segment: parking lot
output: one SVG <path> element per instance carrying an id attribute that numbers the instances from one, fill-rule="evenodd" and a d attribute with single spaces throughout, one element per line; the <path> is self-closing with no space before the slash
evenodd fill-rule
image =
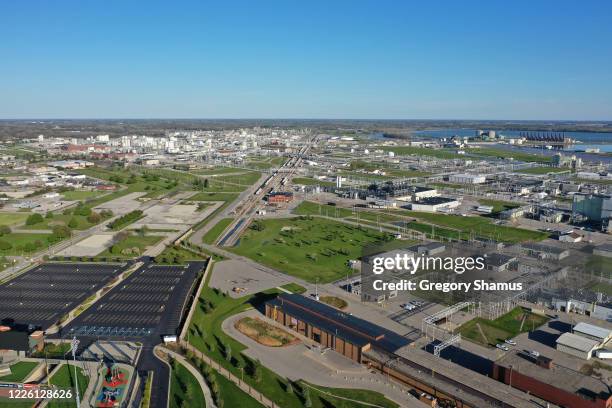
<path id="1" fill-rule="evenodd" d="M 193 262 L 185 266 L 170 266 L 146 264 L 133 273 L 121 284 L 114 288 L 94 305 L 82 314 L 64 329 L 64 335 L 103 338 L 139 338 L 153 336 L 159 337 L 164 334 L 175 334 L 180 322 L 182 310 L 198 272 L 205 267 L 205 262 Z"/>
<path id="2" fill-rule="evenodd" d="M 50 263 L 37 266 L 18 277 L 0 286 L 0 321 L 5 323 L 30 324 L 46 329 L 53 324 L 61 317 L 114 278 L 123 271 L 125 265 L 115 264 L 98 264 Z"/>

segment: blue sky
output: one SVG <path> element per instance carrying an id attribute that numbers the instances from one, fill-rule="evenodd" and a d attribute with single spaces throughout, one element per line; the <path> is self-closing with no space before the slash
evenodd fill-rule
<path id="1" fill-rule="evenodd" d="M 612 120 L 612 1 L 435 1 L 213 1 L 47 1 L 4 1 L 0 3 L 0 118 L 416 118 Z"/>

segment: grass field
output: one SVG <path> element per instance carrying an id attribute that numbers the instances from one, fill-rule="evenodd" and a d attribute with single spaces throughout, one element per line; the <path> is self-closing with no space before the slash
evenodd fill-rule
<path id="1" fill-rule="evenodd" d="M 73 201 L 79 201 L 91 199 L 98 197 L 106 193 L 96 191 L 75 190 L 67 191 L 61 193 L 64 200 Z"/>
<path id="2" fill-rule="evenodd" d="M 140 255 L 149 247 L 155 244 L 164 238 L 163 236 L 151 235 L 142 236 L 131 234 L 125 239 L 117 243 L 106 249 L 97 255 L 99 257 L 136 257 Z M 138 247 L 138 251 L 127 254 L 124 253 L 126 249 L 133 249 Z"/>
<path id="3" fill-rule="evenodd" d="M 35 252 L 48 246 L 48 242 L 47 238 L 51 236 L 51 234 L 25 233 L 11 233 L 0 237 L 0 241 L 9 242 L 12 246 L 12 248 L 3 250 L 0 249 L 0 256 L 13 255 L 20 255 L 23 253 L 29 253 L 25 249 L 25 245 L 30 243 L 35 245 L 37 249 L 29 252 Z"/>
<path id="4" fill-rule="evenodd" d="M 422 156 L 426 156 L 438 158 L 443 159 L 452 159 L 461 158 L 462 156 L 458 154 L 453 150 L 449 149 L 434 149 L 418 147 L 406 146 L 378 146 L 375 148 L 388 152 L 390 151 L 395 153 L 395 155 L 400 156 L 415 155 Z"/>
<path id="5" fill-rule="evenodd" d="M 296 283 L 290 283 L 282 286 L 280 286 L 284 289 L 289 291 L 293 293 L 300 294 L 306 292 L 306 288 Z"/>
<path id="6" fill-rule="evenodd" d="M 61 408 L 76 407 L 75 392 L 75 367 L 64 363 L 55 374 L 50 378 L 50 383 L 64 389 L 71 388 L 73 391 L 71 400 L 52 400 L 47 406 L 51 408 Z M 78 382 L 79 392 L 81 396 L 83 396 L 88 385 L 89 381 L 89 377 L 86 376 L 81 368 L 77 366 L 77 375 L 76 379 Z"/>
<path id="7" fill-rule="evenodd" d="M 401 212 L 396 215 L 385 212 L 361 209 L 355 209 L 355 210 L 322 204 L 320 204 L 308 201 L 304 201 L 297 206 L 293 212 L 299 215 L 317 215 L 335 218 L 350 219 L 354 221 L 361 220 L 369 221 L 373 223 L 390 223 L 403 221 L 407 219 L 401 216 Z"/>
<path id="8" fill-rule="evenodd" d="M 526 162 L 535 162 L 548 163 L 552 162 L 552 157 L 548 156 L 544 156 L 515 150 L 504 149 L 489 147 L 483 148 L 474 148 L 467 151 L 471 154 L 489 157 L 495 157 L 505 159 L 512 158 L 515 160 Z"/>
<path id="9" fill-rule="evenodd" d="M 231 408 L 229 407 L 252 408 L 260 408 L 264 406 L 262 405 L 232 382 L 228 380 L 220 374 L 213 372 L 212 375 L 219 387 L 220 399 L 223 399 L 224 407 Z"/>
<path id="10" fill-rule="evenodd" d="M 17 213 L 11 213 L 1 212 L 0 215 L 0 225 L 8 225 L 10 226 L 23 223 L 27 218 L 29 214 L 16 212 Z"/>
<path id="11" fill-rule="evenodd" d="M 496 200 L 486 199 L 478 199 L 478 202 L 482 205 L 489 206 L 493 206 L 493 214 L 496 214 L 506 210 L 515 208 L 520 207 L 520 204 L 512 202 Z"/>
<path id="12" fill-rule="evenodd" d="M 532 313 L 525 310 L 520 307 L 516 307 L 507 313 L 494 320 L 488 320 L 483 318 L 477 317 L 459 327 L 458 332 L 463 337 L 480 344 L 493 347 L 498 343 L 502 343 L 506 340 L 514 337 L 521 333 L 531 331 L 544 324 L 549 320 L 547 317 Z M 482 334 L 487 338 L 485 339 Z"/>
<path id="13" fill-rule="evenodd" d="M 321 283 L 332 282 L 355 272 L 347 266 L 348 260 L 360 258 L 363 246 L 381 241 L 386 235 L 367 229 L 349 225 L 326 219 L 317 219 L 316 222 L 306 217 L 286 219 L 271 219 L 259 221 L 250 226 L 240 239 L 239 244 L 230 250 L 236 253 L 249 257 L 258 262 L 313 283 L 318 279 Z M 258 230 L 254 229 L 254 225 L 260 225 L 262 229 Z"/>
<path id="14" fill-rule="evenodd" d="M 203 260 L 208 259 L 208 257 L 204 257 L 198 254 L 188 250 L 181 247 L 167 246 L 159 255 L 155 257 L 156 263 L 167 264 L 182 264 L 186 261 L 193 260 Z"/>
<path id="15" fill-rule="evenodd" d="M 212 244 L 219 236 L 231 223 L 235 219 L 231 218 L 223 218 L 208 231 L 203 237 L 203 242 L 208 244 Z"/>
<path id="16" fill-rule="evenodd" d="M 288 159 L 283 156 L 279 157 L 253 156 L 247 159 L 246 165 L 253 168 L 262 170 L 266 170 L 271 168 L 275 168 L 280 166 Z"/>
<path id="17" fill-rule="evenodd" d="M 562 168 L 543 166 L 545 167 L 535 167 L 524 169 L 517 171 L 520 173 L 538 175 L 544 175 L 550 173 L 570 172 L 571 170 L 568 168 Z"/>
<path id="18" fill-rule="evenodd" d="M 491 219 L 478 216 L 464 216 L 409 211 L 404 211 L 405 214 L 438 226 L 456 230 L 456 238 L 468 239 L 471 234 L 480 237 L 497 240 L 501 242 L 512 243 L 531 241 L 538 241 L 546 238 L 548 234 L 538 231 L 534 231 L 512 227 L 495 225 Z M 432 229 L 429 225 L 429 231 L 416 223 L 407 225 L 410 228 L 414 227 L 422 232 L 430 233 Z M 444 234 L 444 229 L 434 232 Z"/>
<path id="19" fill-rule="evenodd" d="M 199 304 L 190 323 L 191 343 L 200 350 L 232 372 L 236 376 L 241 377 L 242 373 L 235 362 L 239 361 L 241 367 L 252 367 L 254 362 L 246 357 L 241 352 L 247 347 L 226 334 L 221 327 L 223 321 L 233 315 L 261 304 L 273 296 L 278 291 L 272 290 L 250 296 L 234 299 L 205 285 L 198 299 Z M 279 407 L 288 408 L 301 408 L 305 405 L 297 394 L 304 383 L 300 381 L 293 384 L 294 392 L 286 392 L 286 379 L 280 377 L 264 366 L 259 365 L 259 380 L 249 373 L 249 369 L 244 369 L 244 381 L 261 392 L 276 403 Z M 331 392 L 337 395 L 350 397 L 364 402 L 378 405 L 382 407 L 394 408 L 398 406 L 386 399 L 379 393 L 362 390 L 340 390 L 321 387 L 316 387 L 325 392 Z M 327 408 L 331 407 L 346 408 L 360 407 L 361 405 L 331 397 L 311 389 L 312 408 Z M 248 405 L 253 401 L 240 399 L 240 394 L 231 394 L 233 387 L 225 388 L 222 380 L 219 380 L 225 406 L 256 407 L 260 405 Z M 206 313 L 201 305 L 204 301 L 209 302 L 213 307 Z M 232 357 L 229 362 L 224 352 L 228 346 Z"/>
<path id="20" fill-rule="evenodd" d="M 11 382 L 23 382 L 27 376 L 39 363 L 33 362 L 19 362 L 10 366 L 11 370 L 11 374 L 4 376 L 0 376 L 0 381 Z"/>
<path id="21" fill-rule="evenodd" d="M 57 214 L 57 213 L 53 215 L 53 218 L 45 218 L 43 214 L 43 221 L 39 223 L 31 225 L 25 225 L 20 227 L 20 229 L 29 230 L 43 230 L 47 229 L 50 230 L 56 225 L 68 225 L 69 222 L 74 219 L 76 222 L 76 226 L 71 229 L 84 230 L 90 228 L 95 225 L 95 224 L 88 221 L 86 216 L 78 215 L 71 215 Z"/>
<path id="22" fill-rule="evenodd" d="M 203 392 L 196 378 L 181 364 L 174 362 L 171 372 L 171 379 L 169 401 L 169 406 L 172 408 L 179 408 L 184 407 L 181 402 L 187 401 L 190 407 L 205 407 L 205 402 Z"/>

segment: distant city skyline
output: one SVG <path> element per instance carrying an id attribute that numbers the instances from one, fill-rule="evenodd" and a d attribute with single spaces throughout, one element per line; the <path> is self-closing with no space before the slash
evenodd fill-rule
<path id="1" fill-rule="evenodd" d="M 612 121 L 612 9 L 612 3 L 604 1 L 572 2 L 452 2 L 431 4 L 396 1 L 348 1 L 292 3 L 273 1 L 257 3 L 243 1 L 223 2 L 99 2 L 62 1 L 56 2 L 4 2 L 0 7 L 0 56 L 0 119 L 110 118 L 317 119 L 427 119 Z"/>

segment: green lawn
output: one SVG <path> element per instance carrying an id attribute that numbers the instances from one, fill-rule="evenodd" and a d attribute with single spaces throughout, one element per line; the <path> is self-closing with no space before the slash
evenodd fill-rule
<path id="1" fill-rule="evenodd" d="M 96 256 L 99 257 L 136 257 L 140 255 L 149 247 L 155 244 L 164 238 L 163 236 L 151 235 L 142 236 L 135 234 L 131 234 L 125 239 L 104 250 Z M 126 254 L 124 253 L 126 249 L 132 249 L 134 248 L 138 248 L 138 253 L 134 252 L 131 254 Z"/>
<path id="2" fill-rule="evenodd" d="M 174 362 L 171 372 L 171 380 L 169 402 L 169 406 L 172 408 L 181 408 L 183 401 L 187 401 L 190 407 L 205 407 L 205 402 L 203 392 L 196 378 L 181 364 Z"/>
<path id="3" fill-rule="evenodd" d="M 281 286 L 282 288 L 287 290 L 293 293 L 300 294 L 306 292 L 306 288 L 296 283 L 290 283 L 285 285 Z"/>
<path id="4" fill-rule="evenodd" d="M 395 153 L 398 156 L 405 156 L 409 155 L 426 156 L 438 158 L 443 159 L 452 159 L 461 158 L 462 156 L 456 153 L 456 151 L 452 149 L 438 149 L 418 147 L 406 146 L 378 146 L 375 148 L 388 152 L 390 151 Z"/>
<path id="5" fill-rule="evenodd" d="M 64 389 L 70 388 L 73 390 L 72 399 L 60 400 L 55 400 L 46 405 L 51 408 L 61 408 L 76 407 L 75 379 L 75 369 L 73 365 L 63 364 L 57 372 L 50 378 L 50 383 Z M 89 382 L 89 377 L 85 375 L 84 370 L 80 367 L 76 367 L 77 374 L 76 381 L 78 381 L 78 386 L 81 398 L 84 394 Z"/>
<path id="6" fill-rule="evenodd" d="M 43 214 L 43 221 L 39 223 L 31 225 L 25 225 L 20 227 L 20 229 L 35 230 L 50 230 L 56 225 L 67 225 L 73 219 L 77 222 L 76 226 L 72 229 L 80 230 L 84 230 L 90 228 L 96 224 L 87 221 L 87 216 L 79 215 L 74 215 L 54 214 L 52 218 L 46 218 Z"/>
<path id="7" fill-rule="evenodd" d="M 223 218 L 207 232 L 203 237 L 203 242 L 209 244 L 213 244 L 214 242 L 225 229 L 233 222 L 234 218 Z"/>
<path id="8" fill-rule="evenodd" d="M 235 173 L 241 173 L 249 170 L 247 170 L 240 168 L 227 167 L 223 167 L 219 166 L 219 167 L 200 169 L 189 171 L 192 173 L 198 175 L 219 175 Z"/>
<path id="9" fill-rule="evenodd" d="M 514 160 L 526 162 L 535 162 L 548 163 L 552 162 L 552 157 L 518 151 L 514 149 L 503 149 L 491 147 L 487 147 L 483 148 L 472 148 L 468 150 L 468 153 L 481 156 L 501 158 L 503 159 L 514 158 Z"/>
<path id="10" fill-rule="evenodd" d="M 468 239 L 470 234 L 480 237 L 490 239 L 494 239 L 501 242 L 512 243 L 531 241 L 538 241 L 547 238 L 548 234 L 539 231 L 535 231 L 512 227 L 495 225 L 491 219 L 478 216 L 469 216 L 465 217 L 457 215 L 451 215 L 435 213 L 430 213 L 410 211 L 405 210 L 405 214 L 438 226 L 445 228 L 455 229 L 459 238 L 464 239 Z M 417 224 L 408 224 L 409 229 L 415 226 L 417 230 L 426 229 L 423 232 L 431 233 L 431 226 L 424 228 Z M 445 230 L 436 230 L 437 234 Z"/>
<path id="11" fill-rule="evenodd" d="M 29 252 L 33 253 L 47 247 L 48 246 L 48 242 L 47 238 L 51 237 L 51 234 L 19 233 L 11 233 L 0 237 L 0 240 L 11 244 L 13 246 L 9 249 L 0 250 L 0 256 L 13 255 L 19 255 L 30 253 L 25 250 L 25 245 L 31 243 L 35 245 L 36 249 Z"/>
<path id="12" fill-rule="evenodd" d="M 193 260 L 203 260 L 208 259 L 208 257 L 204 257 L 199 254 L 177 246 L 167 246 L 159 255 L 155 257 L 155 262 L 163 264 L 182 264 L 186 261 Z"/>
<path id="13" fill-rule="evenodd" d="M 535 167 L 523 169 L 518 171 L 519 173 L 539 175 L 544 175 L 550 173 L 571 172 L 571 169 L 567 168 L 563 168 L 553 167 L 543 166 L 545 167 Z"/>
<path id="14" fill-rule="evenodd" d="M 11 382 L 23 382 L 27 376 L 39 363 L 33 362 L 19 362 L 10 366 L 11 370 L 11 374 L 4 376 L 0 376 L 0 381 Z"/>
<path id="15" fill-rule="evenodd" d="M 308 185 L 317 185 L 321 186 L 332 187 L 336 185 L 336 183 L 334 182 L 328 181 L 324 181 L 308 177 L 296 177 L 292 179 L 293 184 Z"/>
<path id="16" fill-rule="evenodd" d="M 261 170 L 266 170 L 272 168 L 280 167 L 288 159 L 284 157 L 274 157 L 258 156 L 253 157 L 249 157 L 246 163 L 247 166 L 253 168 Z"/>
<path id="17" fill-rule="evenodd" d="M 1 212 L 0 215 L 0 225 L 8 225 L 10 226 L 23 223 L 28 218 L 29 214 L 21 212 L 11 213 Z"/>
<path id="18" fill-rule="evenodd" d="M 548 321 L 547 317 L 529 312 L 519 306 L 507 313 L 494 320 L 488 320 L 483 318 L 477 317 L 464 324 L 458 328 L 458 332 L 464 337 L 477 343 L 493 347 L 498 343 L 502 343 L 507 339 L 512 338 L 522 333 L 534 330 Z M 478 328 L 478 324 L 486 337 L 486 341 L 482 336 L 481 332 Z M 522 330 L 521 323 L 523 324 Z"/>
<path id="19" fill-rule="evenodd" d="M 389 223 L 405 221 L 407 217 L 402 217 L 402 211 L 397 211 L 395 215 L 393 210 L 388 210 L 387 212 L 360 208 L 355 208 L 355 212 L 351 209 L 328 205 L 324 204 L 320 204 L 308 201 L 304 201 L 294 209 L 293 213 L 300 215 L 317 215 L 335 218 L 350 219 L 355 222 L 359 221 L 369 221 L 373 223 Z"/>
<path id="20" fill-rule="evenodd" d="M 517 203 L 504 201 L 487 199 L 478 199 L 478 201 L 481 205 L 488 206 L 493 206 L 493 213 L 496 214 L 506 210 L 516 208 L 521 206 Z"/>
<path id="21" fill-rule="evenodd" d="M 255 408 L 264 407 L 260 403 L 246 393 L 232 382 L 216 372 L 212 372 L 212 376 L 214 380 L 219 386 L 219 393 L 225 407 Z"/>
<path id="22" fill-rule="evenodd" d="M 296 391 L 304 385 L 301 381 L 294 384 L 294 392 L 286 392 L 286 379 L 280 377 L 272 371 L 260 364 L 258 381 L 252 373 L 253 361 L 247 358 L 241 353 L 247 347 L 226 334 L 221 327 L 223 321 L 235 314 L 261 304 L 276 294 L 277 290 L 271 290 L 253 295 L 234 299 L 205 285 L 198 298 L 198 306 L 190 323 L 191 343 L 200 350 L 229 370 L 236 376 L 241 377 L 242 373 L 236 365 L 237 360 L 244 369 L 244 381 L 274 401 L 279 407 L 288 408 L 302 408 L 303 404 Z M 354 398 L 367 403 L 373 403 L 383 407 L 396 408 L 396 404 L 384 398 L 381 394 L 363 390 L 340 390 L 321 387 L 316 387 L 320 390 Z M 313 407 L 318 408 L 337 407 L 346 408 L 360 407 L 360 405 L 326 396 L 315 390 L 309 390 Z M 225 407 L 243 406 L 242 400 L 236 405 L 232 403 L 237 400 L 225 400 Z M 231 361 L 228 361 L 224 352 L 228 345 L 231 352 Z M 205 301 L 211 306 L 205 310 L 202 305 Z M 232 394 L 238 396 L 241 394 Z"/>
<path id="23" fill-rule="evenodd" d="M 117 184 L 125 186 L 124 189 L 105 195 L 99 197 L 87 202 L 88 207 L 93 207 L 128 194 L 134 192 L 146 192 L 145 198 L 155 198 L 161 195 L 169 193 L 173 191 L 186 190 L 192 187 L 186 183 L 180 182 L 176 179 L 171 179 L 160 176 L 156 174 L 148 174 L 149 170 L 145 170 L 138 168 L 132 168 L 128 169 L 120 168 L 110 168 L 92 167 L 94 168 L 80 169 L 77 171 L 90 177 L 105 180 Z M 177 174 L 182 174 L 178 171 Z"/>
<path id="24" fill-rule="evenodd" d="M 389 236 L 372 230 L 349 225 L 326 219 L 314 219 L 307 217 L 286 219 L 272 219 L 257 221 L 252 224 L 242 236 L 238 245 L 230 250 L 236 253 L 249 257 L 258 262 L 313 283 L 318 279 L 321 283 L 332 282 L 355 272 L 347 266 L 348 261 L 360 258 L 362 249 L 366 245 L 376 243 Z M 253 229 L 257 225 L 262 225 L 262 230 Z"/>

